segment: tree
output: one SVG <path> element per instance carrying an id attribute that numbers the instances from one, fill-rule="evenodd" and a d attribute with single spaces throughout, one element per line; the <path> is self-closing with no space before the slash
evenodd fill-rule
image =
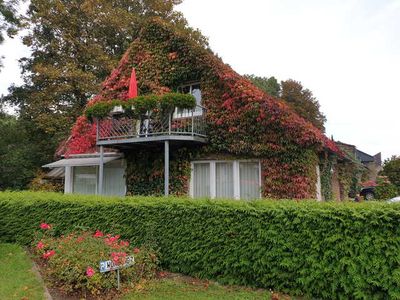
<path id="1" fill-rule="evenodd" d="M 166 22 L 171 23 L 197 43 L 206 44 L 206 39 L 197 31 L 190 28 L 182 14 L 173 10 L 174 6 L 182 2 L 181 0 L 31 0 L 27 15 L 23 21 L 30 28 L 28 35 L 24 37 L 23 43 L 31 48 L 31 57 L 22 58 L 21 63 L 24 85 L 19 87 L 13 86 L 9 89 L 9 94 L 0 99 L 0 102 L 17 106 L 20 123 L 24 127 L 33 144 L 38 145 L 40 155 L 35 166 L 40 166 L 41 162 L 50 160 L 60 142 L 68 137 L 72 125 L 83 110 L 89 99 L 101 90 L 101 82 L 111 73 L 132 41 L 137 37 L 143 21 L 147 18 L 160 18 Z"/>
<path id="2" fill-rule="evenodd" d="M 158 16 L 190 33 L 195 38 L 200 38 L 196 31 L 188 30 L 186 22 L 181 14 L 172 10 L 174 6 L 183 0 L 148 0 L 144 1 L 120 0 L 56 0 L 50 2 L 46 0 L 32 0 L 28 12 L 26 22 L 30 25 L 31 31 L 24 39 L 24 44 L 31 47 L 32 57 L 22 59 L 22 73 L 24 77 L 24 87 L 12 87 L 9 94 L 3 100 L 19 107 L 21 116 L 31 119 L 35 126 L 59 140 L 67 135 L 71 126 L 84 108 L 88 100 L 100 90 L 100 84 L 116 65 L 129 45 L 134 40 L 140 28 L 142 18 Z"/>
<path id="3" fill-rule="evenodd" d="M 250 81 L 259 88 L 264 91 L 270 95 L 275 97 L 279 97 L 280 95 L 280 90 L 281 88 L 276 78 L 272 76 L 273 77 L 261 77 L 251 74 L 253 75 L 243 75 Z"/>
<path id="4" fill-rule="evenodd" d="M 19 120 L 14 116 L 8 115 L 4 112 L 0 112 L 0 190 L 11 189 L 24 189 L 35 174 L 38 155 L 40 153 L 36 145 L 30 142 L 30 137 L 20 120 Z"/>
<path id="5" fill-rule="evenodd" d="M 320 106 L 319 103 L 310 90 L 303 87 L 300 82 L 291 79 L 283 81 L 279 84 L 275 77 L 261 77 L 253 75 L 245 75 L 245 77 L 251 81 L 255 85 L 266 93 L 283 100 L 299 115 L 310 122 L 315 126 L 324 132 L 325 131 L 324 124 L 326 122 L 326 118 L 320 110 Z"/>
<path id="6" fill-rule="evenodd" d="M 400 156 L 393 156 L 389 159 L 385 160 L 384 164 L 383 165 L 382 175 L 383 175 L 387 176 L 391 183 L 395 185 L 400 189 Z"/>
<path id="7" fill-rule="evenodd" d="M 324 124 L 326 122 L 326 118 L 320 110 L 320 106 L 317 100 L 309 89 L 305 89 L 300 82 L 291 79 L 281 82 L 281 93 L 280 97 L 299 115 L 310 122 L 315 126 L 324 132 L 325 131 Z"/>
<path id="8" fill-rule="evenodd" d="M 8 1 L 0 0 L 0 45 L 4 40 L 4 33 L 7 33 L 8 36 L 11 37 L 15 36 L 20 25 L 20 19 L 17 13 L 16 8 L 19 2 L 18 0 L 10 0 Z M 0 68 L 2 67 L 1 60 L 4 57 L 0 57 Z"/>

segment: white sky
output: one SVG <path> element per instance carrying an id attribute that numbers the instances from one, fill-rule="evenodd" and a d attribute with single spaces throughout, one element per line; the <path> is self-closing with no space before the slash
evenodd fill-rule
<path id="1" fill-rule="evenodd" d="M 278 80 L 295 79 L 311 90 L 320 102 L 322 110 L 327 117 L 327 135 L 344 142 L 356 145 L 359 149 L 372 155 L 381 151 L 385 158 L 395 154 L 400 155 L 400 103 L 399 99 L 400 77 L 400 0 L 302 0 L 186 0 L 177 8 L 182 11 L 192 27 L 199 28 L 209 39 L 211 48 L 240 74 L 255 74 L 261 76 L 275 76 Z M 21 84 L 17 59 L 30 54 L 18 39 L 6 41 L 0 48 L 0 55 L 6 55 L 5 66 L 0 73 L 0 94 L 6 94 L 8 86 L 12 83 Z"/>

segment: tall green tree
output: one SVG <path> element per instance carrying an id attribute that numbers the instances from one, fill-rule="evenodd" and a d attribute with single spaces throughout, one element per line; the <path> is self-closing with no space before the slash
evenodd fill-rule
<path id="1" fill-rule="evenodd" d="M 17 32 L 20 25 L 20 17 L 17 12 L 17 7 L 20 1 L 18 0 L 11 0 L 7 1 L 3 0 L 0 0 L 0 45 L 4 40 L 4 35 L 6 34 L 10 37 L 14 37 Z M 2 56 L 0 56 L 0 70 L 2 66 Z"/>
<path id="2" fill-rule="evenodd" d="M 252 75 L 246 75 L 244 76 L 259 88 L 269 94 L 275 97 L 280 98 L 286 103 L 299 115 L 310 122 L 320 130 L 325 131 L 324 125 L 326 121 L 326 118 L 320 109 L 320 105 L 317 99 L 314 97 L 312 92 L 308 89 L 303 87 L 301 83 L 291 79 L 283 81 L 279 84 L 275 77 L 263 77 Z"/>
<path id="3" fill-rule="evenodd" d="M 279 97 L 280 95 L 280 89 L 281 89 L 280 85 L 275 77 L 262 77 L 258 76 L 251 74 L 253 75 L 243 75 L 252 82 L 256 86 L 270 95 L 275 97 Z"/>
<path id="4" fill-rule="evenodd" d="M 24 83 L 21 87 L 9 87 L 9 94 L 2 98 L 0 102 L 17 106 L 20 120 L 31 139 L 36 139 L 33 143 L 38 146 L 41 155 L 37 163 L 51 159 L 59 143 L 69 136 L 71 126 L 82 112 L 88 100 L 100 90 L 101 83 L 117 64 L 130 44 L 136 37 L 141 27 L 141 23 L 147 18 L 158 17 L 171 24 L 198 43 L 206 44 L 206 39 L 197 31 L 190 28 L 181 13 L 174 11 L 174 6 L 182 2 L 182 0 L 31 0 L 27 15 L 23 21 L 30 29 L 22 42 L 31 48 L 31 56 L 21 59 L 21 67 Z"/>
<path id="5" fill-rule="evenodd" d="M 385 160 L 384 164 L 383 165 L 382 175 L 383 175 L 387 176 L 391 183 L 395 185 L 396 185 L 400 193 L 400 156 L 393 156 L 389 159 Z"/>
<path id="6" fill-rule="evenodd" d="M 291 79 L 281 82 L 281 92 L 280 97 L 299 115 L 310 122 L 315 126 L 321 130 L 325 131 L 324 123 L 326 122 L 326 118 L 324 114 L 320 111 L 320 105 L 318 101 L 310 90 L 306 88 L 304 88 L 300 82 Z"/>
<path id="7" fill-rule="evenodd" d="M 141 22 L 144 18 L 157 16 L 185 30 L 195 38 L 200 39 L 198 32 L 187 29 L 186 21 L 181 14 L 174 11 L 174 5 L 179 4 L 183 0 L 31 0 L 26 21 L 30 26 L 30 32 L 24 39 L 24 44 L 30 47 L 32 51 L 32 56 L 22 59 L 22 72 L 25 83 L 23 87 L 12 87 L 8 96 L 2 99 L 19 107 L 21 116 L 30 119 L 36 127 L 53 136 L 58 140 L 67 135 L 72 124 L 81 113 L 88 100 L 100 90 L 100 84 L 116 65 L 129 45 L 135 38 L 140 27 Z"/>
<path id="8" fill-rule="evenodd" d="M 0 190 L 11 189 L 24 189 L 34 175 L 37 169 L 36 167 L 39 152 L 38 145 L 31 142 L 31 138 L 21 121 L 14 116 L 1 112 L 0 113 Z"/>

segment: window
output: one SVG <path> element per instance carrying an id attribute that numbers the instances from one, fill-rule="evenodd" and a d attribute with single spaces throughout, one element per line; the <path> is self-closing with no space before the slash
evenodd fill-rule
<path id="1" fill-rule="evenodd" d="M 113 195 L 124 196 L 126 193 L 125 180 L 124 175 L 125 177 L 125 166 L 123 160 L 118 160 L 107 163 L 104 166 L 103 193 L 105 195 Z"/>
<path id="2" fill-rule="evenodd" d="M 214 165 L 216 165 L 216 197 L 219 198 L 232 198 L 234 197 L 234 193 L 233 170 L 233 163 L 222 162 L 218 162 Z"/>
<path id="3" fill-rule="evenodd" d="M 97 168 L 94 166 L 82 167 L 84 166 L 80 166 L 78 167 L 74 167 L 73 174 L 73 193 L 82 194 L 96 194 L 97 192 Z"/>
<path id="4" fill-rule="evenodd" d="M 201 162 L 192 162 L 191 192 L 191 196 L 196 197 L 222 198 L 249 199 L 253 199 L 260 198 L 260 187 L 261 183 L 260 170 L 260 163 L 256 161 L 201 161 Z"/>
<path id="5" fill-rule="evenodd" d="M 196 101 L 196 107 L 193 114 L 194 116 L 198 116 L 202 115 L 202 110 L 201 106 L 202 102 L 202 97 L 200 85 L 199 83 L 194 83 L 192 84 L 184 85 L 178 88 L 178 92 L 181 93 L 187 94 L 191 94 L 195 97 Z M 181 109 L 176 109 L 175 113 L 174 114 L 174 118 L 181 118 L 188 117 L 192 116 L 191 110 Z"/>
<path id="6" fill-rule="evenodd" d="M 260 194 L 259 171 L 259 162 L 240 162 L 239 165 L 240 171 L 239 169 L 240 177 L 240 199 L 252 199 L 259 198 Z"/>
<path id="7" fill-rule="evenodd" d="M 124 196 L 126 193 L 126 187 L 124 175 L 125 175 L 125 164 L 123 160 L 115 160 L 104 165 L 103 184 L 103 195 L 113 195 Z M 98 166 L 73 166 L 73 172 L 72 179 L 73 177 L 72 191 L 73 193 L 82 194 L 97 194 L 98 184 L 98 178 L 99 174 Z"/>
<path id="8" fill-rule="evenodd" d="M 210 165 L 207 163 L 196 163 L 193 172 L 194 188 L 193 193 L 194 197 L 210 197 Z"/>

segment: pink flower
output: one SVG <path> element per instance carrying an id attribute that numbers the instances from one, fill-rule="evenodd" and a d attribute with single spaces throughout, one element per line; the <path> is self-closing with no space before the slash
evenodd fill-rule
<path id="1" fill-rule="evenodd" d="M 120 241 L 120 246 L 123 247 L 128 247 L 129 245 L 129 241 Z"/>
<path id="2" fill-rule="evenodd" d="M 112 261 L 116 264 L 118 264 L 119 260 L 119 256 L 114 256 L 113 258 L 112 256 Z"/>
<path id="3" fill-rule="evenodd" d="M 112 236 L 104 239 L 105 243 L 107 244 L 105 245 L 111 246 L 115 243 L 119 241 L 118 240 L 120 236 L 121 235 L 115 235 L 117 236 Z"/>
<path id="4" fill-rule="evenodd" d="M 111 254 L 112 260 L 116 265 L 125 263 L 127 255 L 127 253 L 123 252 L 112 252 Z"/>
<path id="5" fill-rule="evenodd" d="M 97 230 L 96 229 L 95 235 L 94 233 L 93 237 L 103 237 L 104 235 L 101 231 Z"/>
<path id="6" fill-rule="evenodd" d="M 36 247 L 38 250 L 43 249 L 45 245 L 44 244 L 42 241 L 39 241 Z"/>
<path id="7" fill-rule="evenodd" d="M 133 252 L 136 254 L 138 254 L 140 251 L 140 249 L 138 248 L 134 248 Z"/>
<path id="8" fill-rule="evenodd" d="M 41 229 L 46 230 L 47 230 L 51 229 L 51 225 L 50 225 L 46 223 L 41 223 L 40 226 Z"/>
<path id="9" fill-rule="evenodd" d="M 55 250 L 50 250 L 46 252 L 41 256 L 45 259 L 48 259 L 54 255 L 55 255 Z"/>
<path id="10" fill-rule="evenodd" d="M 95 274 L 95 272 L 93 268 L 89 267 L 87 267 L 86 272 L 86 276 L 91 277 Z"/>

